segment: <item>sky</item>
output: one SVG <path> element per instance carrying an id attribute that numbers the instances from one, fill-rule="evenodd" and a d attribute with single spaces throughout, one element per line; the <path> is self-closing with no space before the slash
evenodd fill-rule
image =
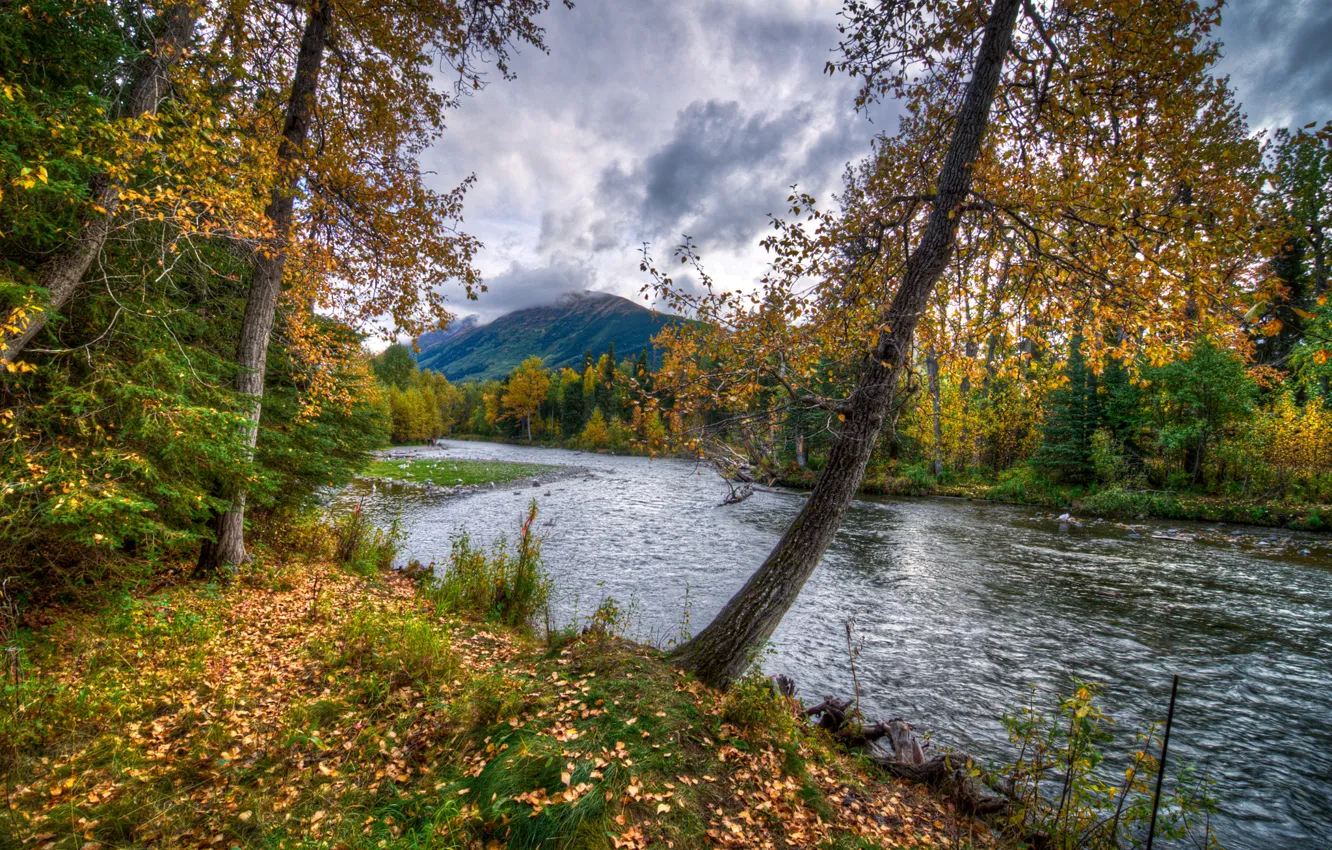
<path id="1" fill-rule="evenodd" d="M 664 260 L 687 233 L 696 240 L 709 273 L 726 288 L 747 286 L 761 276 L 766 258 L 759 244 L 771 214 L 783 213 L 792 183 L 824 200 L 837 190 L 845 166 L 868 155 L 873 136 L 896 127 L 894 105 L 881 105 L 868 115 L 853 111 L 854 80 L 823 73 L 837 41 L 838 2 L 817 0 L 579 0 L 571 11 L 557 0 L 542 17 L 549 54 L 527 48 L 512 65 L 516 80 L 494 79 L 452 113 L 442 139 L 422 157 L 437 189 L 449 189 L 473 172 L 478 180 L 466 198 L 464 228 L 485 243 L 478 262 L 490 290 L 476 302 L 452 301 L 454 312 L 487 321 L 502 313 L 553 301 L 566 292 L 606 291 L 638 299 L 646 277 L 638 267 L 644 241 Z M 1252 127 L 1278 127 L 1332 119 L 1332 0 L 1232 0 L 1224 9 L 1220 38 L 1226 44 L 1219 72 L 1229 75 Z"/>

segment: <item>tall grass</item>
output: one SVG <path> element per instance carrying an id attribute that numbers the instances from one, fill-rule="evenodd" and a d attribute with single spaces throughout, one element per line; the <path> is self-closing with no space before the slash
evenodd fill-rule
<path id="1" fill-rule="evenodd" d="M 367 576 L 391 568 L 397 556 L 401 535 L 397 521 L 388 531 L 378 528 L 369 522 L 358 503 L 350 514 L 336 521 L 334 525 L 334 554 L 337 561 L 353 574 Z"/>
<path id="2" fill-rule="evenodd" d="M 408 682 L 423 684 L 450 680 L 458 674 L 460 665 L 446 630 L 421 617 L 401 614 L 386 610 L 368 601 L 356 608 L 338 626 L 335 644 L 325 647 L 326 660 L 335 666 L 351 666 L 375 670 L 387 677 L 391 686 Z"/>
<path id="3" fill-rule="evenodd" d="M 489 553 L 474 547 L 466 533 L 453 540 L 449 564 L 444 573 L 425 587 L 425 593 L 441 613 L 467 614 L 515 627 L 529 627 L 537 614 L 545 608 L 549 598 L 550 582 L 541 558 L 541 541 L 532 530 L 537 514 L 537 505 L 533 500 L 520 527 L 516 548 L 511 551 L 506 539 L 501 537 Z"/>

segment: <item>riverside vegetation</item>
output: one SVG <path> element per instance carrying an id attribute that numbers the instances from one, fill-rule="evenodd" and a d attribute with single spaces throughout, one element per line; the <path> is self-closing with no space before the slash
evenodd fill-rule
<path id="1" fill-rule="evenodd" d="M 1020 804 L 989 825 L 968 818 L 933 790 L 888 778 L 803 719 L 798 703 L 777 695 L 761 675 L 749 675 L 726 693 L 712 690 L 670 665 L 660 650 L 624 639 L 622 617 L 612 599 L 579 623 L 538 630 L 550 586 L 541 565 L 533 506 L 510 546 L 502 541 L 486 553 L 458 537 L 449 564 L 436 576 L 389 571 L 396 543 L 354 511 L 334 525 L 307 515 L 262 538 L 256 560 L 228 583 L 172 580 L 146 592 L 113 594 L 98 609 L 48 609 L 36 621 L 7 619 L 5 641 L 15 647 L 3 689 L 1 766 L 7 781 L 5 847 L 516 847 L 1015 847 L 1034 833 L 1051 837 L 1050 847 L 1105 847 L 1141 832 L 1157 740 L 1143 741 L 1122 790 L 1098 770 L 1108 726 L 1080 684 L 1050 718 L 1031 707 L 1010 720 L 1017 759 L 1005 774 Z M 1186 775 L 1158 835 L 1182 834 L 1197 825 L 1210 803 Z M 1054 783 L 1065 787 L 1054 807 L 1039 790 Z"/>
<path id="2" fill-rule="evenodd" d="M 0 577 L 5 603 L 7 829 L 37 843 L 264 844 L 430 842 L 698 842 L 773 833 L 811 843 L 986 841 L 927 797 L 909 805 L 856 777 L 859 766 L 795 725 L 745 672 L 817 566 L 864 478 L 983 481 L 1014 498 L 1095 484 L 1106 509 L 1157 510 L 1155 490 L 1232 504 L 1272 502 L 1304 525 L 1322 524 L 1330 485 L 1328 227 L 1332 124 L 1253 133 L 1217 63 L 1220 2 L 892 0 L 844 3 L 841 42 L 827 70 L 859 80 L 858 109 L 894 97 L 901 119 L 847 175 L 833 210 L 797 190 L 763 243 L 772 262 L 753 289 L 731 292 L 707 275 L 692 241 L 675 251 L 691 280 L 672 281 L 644 250 L 641 272 L 664 308 L 690 316 L 626 362 L 609 349 L 555 375 L 531 358 L 498 383 L 453 386 L 417 369 L 403 346 L 370 356 L 368 334 L 412 338 L 450 321 L 445 295 L 480 296 L 479 242 L 460 228 L 471 179 L 439 189 L 420 164 L 465 92 L 484 96 L 488 71 L 508 80 L 516 49 L 545 50 L 545 0 L 419 3 L 38 0 L 0 5 Z M 720 441 L 767 475 L 819 473 L 791 529 L 718 618 L 668 656 L 615 643 L 608 626 L 543 649 L 518 624 L 478 625 L 541 586 L 505 555 L 501 572 L 443 602 L 383 574 L 393 539 L 350 518 L 341 538 L 300 517 L 363 470 L 377 447 L 457 432 L 653 452 Z M 1053 751 L 1067 754 L 1054 824 L 1026 825 L 1086 846 L 1075 824 L 1135 824 L 1140 805 L 1085 820 L 1071 809 L 1110 792 L 1073 793 L 1090 751 L 1051 734 Z M 467 547 L 458 562 L 487 574 Z"/>

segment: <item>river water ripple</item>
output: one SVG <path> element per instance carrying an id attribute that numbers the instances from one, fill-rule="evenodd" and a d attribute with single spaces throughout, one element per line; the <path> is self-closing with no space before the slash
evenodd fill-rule
<path id="1" fill-rule="evenodd" d="M 1035 685 L 1048 705 L 1073 677 L 1105 683 L 1104 702 L 1127 743 L 1133 730 L 1164 717 L 1172 673 L 1182 678 L 1170 753 L 1214 776 L 1224 806 L 1217 830 L 1228 848 L 1332 847 L 1332 545 L 1325 536 L 1247 529 L 1276 541 L 1272 549 L 1134 538 L 1117 524 L 1062 525 L 1031 509 L 955 500 L 857 500 L 829 552 L 775 635 L 764 670 L 793 675 L 805 700 L 852 693 L 844 622 L 853 617 L 860 650 L 857 662 L 867 717 L 905 717 L 946 743 L 999 759 L 1009 753 L 999 714 L 1022 703 Z M 718 507 L 728 488 L 709 468 L 686 461 L 598 455 L 556 449 L 451 441 L 433 449 L 397 450 L 423 457 L 493 459 L 580 467 L 582 472 L 534 488 L 528 480 L 453 498 L 430 498 L 409 490 L 355 485 L 344 497 L 361 498 L 377 523 L 399 518 L 407 535 L 404 557 L 445 563 L 453 535 L 464 530 L 481 543 L 515 531 L 528 500 L 538 499 L 546 563 L 556 585 L 555 615 L 562 624 L 588 614 L 608 594 L 633 610 L 637 634 L 660 643 L 704 626 L 760 563 L 802 504 L 799 495 L 760 493 L 737 505 Z M 1147 522 L 1154 530 L 1184 525 Z"/>

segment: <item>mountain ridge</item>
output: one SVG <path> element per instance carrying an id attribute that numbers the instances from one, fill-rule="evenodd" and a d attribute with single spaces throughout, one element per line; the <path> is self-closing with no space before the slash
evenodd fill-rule
<path id="1" fill-rule="evenodd" d="M 551 304 L 512 311 L 482 325 L 470 316 L 465 327 L 426 334 L 417 340 L 419 367 L 443 373 L 450 381 L 500 379 L 530 355 L 542 356 L 547 368 L 581 367 L 585 350 L 599 356 L 613 345 L 619 356 L 628 356 L 652 345 L 652 338 L 664 328 L 686 320 L 651 310 L 625 298 L 606 292 L 567 293 Z"/>

